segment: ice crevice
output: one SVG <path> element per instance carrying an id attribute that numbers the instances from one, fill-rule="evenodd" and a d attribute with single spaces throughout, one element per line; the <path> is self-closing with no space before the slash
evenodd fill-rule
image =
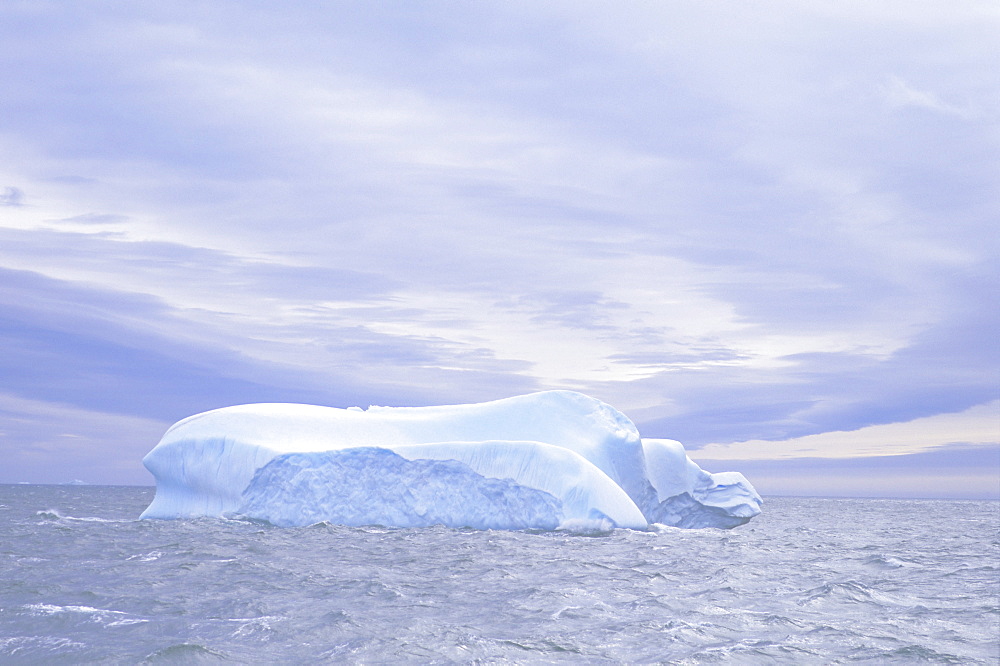
<path id="1" fill-rule="evenodd" d="M 621 412 L 591 397 L 571 391 L 547 391 L 479 404 L 411 408 L 371 407 L 367 410 L 273 403 L 229 407 L 192 416 L 173 425 L 143 461 L 157 481 L 156 497 L 142 515 L 146 518 L 174 518 L 243 516 L 287 527 L 326 522 L 341 524 L 416 527 L 436 524 L 483 529 L 553 529 L 591 525 L 643 529 L 654 523 L 683 527 L 735 527 L 760 514 L 761 498 L 741 473 L 708 474 L 688 458 L 680 442 L 641 438 L 634 424 Z"/>

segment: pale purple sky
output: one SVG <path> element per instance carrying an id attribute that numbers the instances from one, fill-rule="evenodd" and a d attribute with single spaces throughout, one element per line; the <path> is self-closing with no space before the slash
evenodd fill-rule
<path id="1" fill-rule="evenodd" d="M 1000 6 L 993 2 L 710 2 L 149 3 L 33 1 L 0 6 L 0 482 L 153 483 L 139 461 L 173 421 L 231 403 L 276 401 L 348 406 L 463 403 L 551 388 L 579 389 L 624 411 L 647 437 L 677 439 L 709 470 L 739 469 L 766 493 L 1000 497 L 1000 232 Z"/>

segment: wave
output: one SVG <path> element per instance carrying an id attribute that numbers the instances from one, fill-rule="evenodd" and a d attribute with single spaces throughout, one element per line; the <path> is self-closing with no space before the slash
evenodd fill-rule
<path id="1" fill-rule="evenodd" d="M 863 561 L 864 564 L 881 568 L 891 569 L 908 568 L 920 568 L 924 566 L 910 559 L 879 554 L 881 555 L 876 555 L 870 556 Z"/>
<path id="2" fill-rule="evenodd" d="M 141 664 L 154 663 L 198 663 L 231 662 L 231 658 L 224 653 L 212 649 L 204 645 L 193 643 L 180 643 L 160 649 L 146 656 Z"/>
<path id="3" fill-rule="evenodd" d="M 125 523 L 136 522 L 137 519 L 111 519 L 96 517 L 78 517 L 65 515 L 55 509 L 45 509 L 47 510 L 37 511 L 35 515 L 44 519 L 66 521 L 86 522 L 109 523 Z"/>
<path id="4" fill-rule="evenodd" d="M 76 614 L 108 627 L 123 626 L 147 623 L 149 619 L 134 617 L 125 612 L 82 605 L 28 604 L 22 607 L 29 615 L 44 616 L 50 616 L 60 614 Z"/>
<path id="5" fill-rule="evenodd" d="M 748 529 L 692 531 L 656 526 L 646 532 L 618 529 L 589 540 L 574 532 L 482 531 L 445 528 L 348 527 L 326 523 L 286 530 L 251 521 L 201 519 L 177 521 L 111 520 L 139 513 L 150 491 L 92 490 L 93 500 L 72 504 L 57 493 L 24 495 L 17 487 L 2 502 L 14 507 L 0 516 L 0 663 L 201 663 L 228 660 L 236 663 L 399 662 L 488 663 L 571 661 L 590 663 L 683 663 L 713 660 L 729 663 L 1000 663 L 996 634 L 996 504 L 930 503 L 918 516 L 905 504 L 772 499 L 772 510 Z M 953 519 L 976 516 L 978 528 Z"/>

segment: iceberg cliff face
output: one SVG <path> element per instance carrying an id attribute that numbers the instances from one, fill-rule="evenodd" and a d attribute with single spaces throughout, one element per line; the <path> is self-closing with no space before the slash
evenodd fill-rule
<path id="1" fill-rule="evenodd" d="M 323 521 L 355 526 L 377 524 L 416 526 L 445 525 L 468 525 L 486 529 L 556 529 L 562 521 L 562 507 L 558 499 L 547 492 L 521 485 L 508 479 L 488 478 L 474 472 L 469 466 L 455 460 L 407 459 L 387 449 L 365 447 L 318 453 L 295 453 L 279 455 L 258 471 L 244 492 L 241 512 L 283 526 L 310 524 Z"/>
<path id="2" fill-rule="evenodd" d="M 142 517 L 163 518 L 242 515 L 282 525 L 305 525 L 323 521 L 352 525 L 377 524 L 405 527 L 437 524 L 485 529 L 551 529 L 567 525 L 601 525 L 643 529 L 653 522 L 684 527 L 734 527 L 759 514 L 761 499 L 740 473 L 709 474 L 690 461 L 679 443 L 663 440 L 641 440 L 635 427 L 624 415 L 606 404 L 573 391 L 549 391 L 481 404 L 437 407 L 346 409 L 290 404 L 242 405 L 199 414 L 173 425 L 143 462 L 158 480 L 156 496 Z"/>

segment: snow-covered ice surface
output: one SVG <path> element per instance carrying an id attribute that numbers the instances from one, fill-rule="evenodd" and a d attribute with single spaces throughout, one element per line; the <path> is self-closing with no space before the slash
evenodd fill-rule
<path id="1" fill-rule="evenodd" d="M 741 473 L 709 474 L 693 463 L 677 441 L 642 439 L 633 423 L 610 405 L 572 391 L 548 391 L 480 404 L 413 408 L 378 407 L 341 409 L 297 404 L 260 404 L 231 407 L 192 416 L 172 426 L 143 462 L 157 479 L 157 493 L 143 518 L 248 517 L 284 526 L 300 526 L 318 523 L 411 527 L 436 525 L 485 529 L 627 528 L 644 529 L 652 523 L 681 527 L 735 527 L 760 514 L 761 498 Z"/>

